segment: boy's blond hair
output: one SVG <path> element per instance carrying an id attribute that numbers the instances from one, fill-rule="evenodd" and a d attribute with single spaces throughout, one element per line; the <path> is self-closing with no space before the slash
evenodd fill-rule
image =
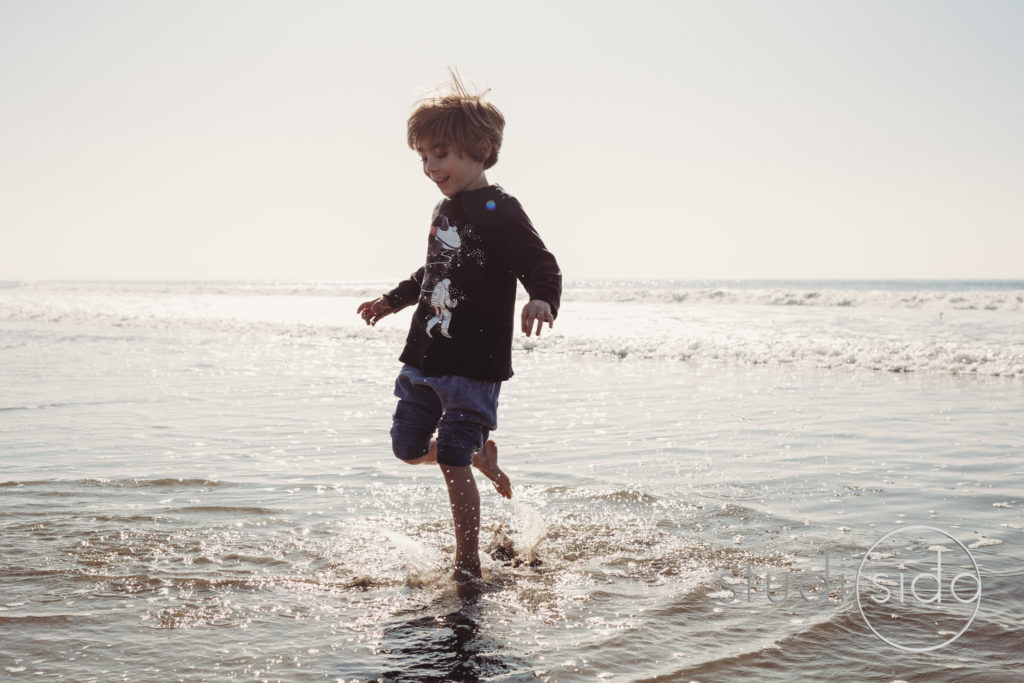
<path id="1" fill-rule="evenodd" d="M 473 95 L 466 89 L 457 73 L 449 69 L 451 80 L 448 86 L 450 92 L 439 91 L 418 101 L 407 123 L 407 140 L 410 148 L 417 151 L 418 141 L 426 141 L 434 145 L 455 145 L 464 154 L 476 161 L 483 162 L 485 170 L 491 168 L 497 161 L 502 141 L 505 118 L 495 105 L 484 99 L 489 90 Z M 490 152 L 485 156 L 482 152 L 480 143 L 486 140 L 490 143 Z"/>

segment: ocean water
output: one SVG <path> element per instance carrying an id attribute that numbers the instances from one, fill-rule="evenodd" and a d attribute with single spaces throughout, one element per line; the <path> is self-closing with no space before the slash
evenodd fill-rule
<path id="1" fill-rule="evenodd" d="M 503 389 L 496 440 L 516 495 L 506 502 L 481 478 L 485 583 L 459 589 L 448 580 L 453 542 L 446 494 L 436 468 L 406 466 L 389 455 L 391 388 L 408 322 L 407 311 L 368 329 L 355 317 L 356 304 L 386 288 L 385 283 L 5 283 L 0 288 L 0 668 L 4 680 L 266 681 L 728 681 L 733 680 L 1012 681 L 1024 672 L 1024 282 L 606 282 L 570 283 L 555 329 L 515 343 L 516 376 Z"/>

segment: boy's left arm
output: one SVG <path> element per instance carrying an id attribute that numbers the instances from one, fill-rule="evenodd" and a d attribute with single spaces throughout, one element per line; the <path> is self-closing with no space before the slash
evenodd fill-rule
<path id="1" fill-rule="evenodd" d="M 516 277 L 522 282 L 531 300 L 523 307 L 521 315 L 521 329 L 528 337 L 535 331 L 538 336 L 545 322 L 550 328 L 557 315 L 560 302 L 562 283 L 561 271 L 554 256 L 546 247 L 524 212 L 518 206 L 515 215 L 497 231 L 501 244 Z"/>
<path id="2" fill-rule="evenodd" d="M 552 327 L 555 316 L 549 303 L 541 299 L 531 299 L 523 308 L 521 315 L 521 329 L 526 336 L 530 336 L 536 324 L 536 333 L 539 337 L 544 323 L 547 322 L 549 327 Z"/>

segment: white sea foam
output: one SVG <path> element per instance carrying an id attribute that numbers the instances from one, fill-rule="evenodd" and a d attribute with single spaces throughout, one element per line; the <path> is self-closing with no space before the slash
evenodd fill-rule
<path id="1" fill-rule="evenodd" d="M 569 284 L 555 328 L 538 337 L 516 337 L 519 351 L 635 359 L 671 359 L 697 364 L 740 364 L 1024 378 L 1024 291 L 1011 282 L 996 288 L 952 288 L 951 282 L 915 290 L 912 283 L 879 290 L 875 285 L 808 283 L 777 287 L 757 286 L 711 287 L 674 283 L 597 282 Z M 400 346 L 408 326 L 408 310 L 372 328 L 364 326 L 354 313 L 358 303 L 386 289 L 386 283 L 30 283 L 0 288 L 0 320 L 108 328 L 185 329 L 236 334 L 267 333 L 311 339 L 353 338 L 364 342 Z"/>
<path id="2" fill-rule="evenodd" d="M 590 280 L 566 282 L 563 294 L 563 301 L 622 303 L 752 305 L 774 306 L 924 308 L 937 311 L 952 310 L 1024 311 L 1024 282 L 868 281 L 676 281 Z M 200 295 L 375 297 L 394 286 L 390 281 L 347 282 L 343 281 L 36 281 L 14 282 L 0 282 L 0 291 L 127 294 L 195 296 Z"/>
<path id="3" fill-rule="evenodd" d="M 927 309 L 937 311 L 980 310 L 1024 311 L 1024 288 L 1015 288 L 1009 283 L 1005 289 L 914 289 L 916 283 L 865 283 L 861 289 L 848 286 L 859 283 L 805 283 L 774 286 L 766 282 L 761 286 L 746 286 L 741 282 L 731 286 L 702 286 L 697 284 L 667 283 L 657 286 L 625 282 L 603 282 L 594 284 L 581 283 L 568 285 L 565 294 L 566 301 L 599 301 L 619 303 L 703 304 L 818 307 L 880 307 L 898 309 Z"/>

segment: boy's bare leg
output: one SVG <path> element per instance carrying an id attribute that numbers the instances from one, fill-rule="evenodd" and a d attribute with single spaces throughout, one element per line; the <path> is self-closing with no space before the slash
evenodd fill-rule
<path id="1" fill-rule="evenodd" d="M 453 579 L 458 582 L 481 577 L 481 571 L 478 552 L 479 544 L 480 504 L 479 493 L 470 466 L 453 466 L 441 464 L 440 468 L 444 476 L 448 491 L 454 524 L 456 543 L 455 565 Z"/>
<path id="2" fill-rule="evenodd" d="M 480 450 L 474 454 L 472 464 L 491 480 L 496 490 L 504 497 L 510 499 L 512 495 L 512 489 L 509 477 L 497 465 L 497 448 L 494 440 L 488 440 Z"/>

